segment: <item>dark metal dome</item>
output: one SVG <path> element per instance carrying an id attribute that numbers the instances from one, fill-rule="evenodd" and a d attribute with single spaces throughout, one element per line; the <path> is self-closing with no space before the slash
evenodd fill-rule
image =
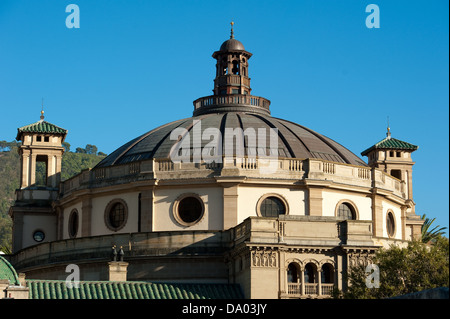
<path id="1" fill-rule="evenodd" d="M 220 48 L 220 51 L 229 51 L 240 50 L 244 51 L 245 50 L 243 44 L 239 41 L 233 38 L 232 38 L 228 40 L 224 41 Z"/>
<path id="2" fill-rule="evenodd" d="M 366 166 L 364 161 L 347 149 L 335 141 L 312 130 L 289 121 L 261 114 L 241 112 L 225 112 L 223 113 L 211 113 L 175 121 L 161 126 L 132 140 L 120 147 L 100 162 L 96 167 L 104 167 L 122 164 L 154 158 L 169 158 L 171 148 L 178 141 L 169 139 L 171 132 L 177 128 L 184 128 L 189 131 L 191 140 L 191 149 L 193 144 L 193 125 L 195 120 L 201 120 L 201 132 L 208 128 L 218 128 L 222 134 L 222 154 L 225 154 L 225 145 L 224 136 L 226 128 L 240 128 L 244 131 L 248 128 L 253 128 L 257 133 L 259 128 L 266 128 L 267 148 L 270 144 L 269 139 L 269 128 L 278 128 L 278 156 L 286 158 L 315 158 L 349 164 Z M 205 147 L 212 140 L 201 140 L 201 148 Z M 248 155 L 248 145 L 244 142 L 245 155 Z"/>

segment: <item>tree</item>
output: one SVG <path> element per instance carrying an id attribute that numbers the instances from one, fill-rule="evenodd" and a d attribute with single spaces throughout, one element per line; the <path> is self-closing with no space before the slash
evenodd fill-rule
<path id="1" fill-rule="evenodd" d="M 86 152 L 86 150 L 80 147 L 77 147 L 76 149 L 76 153 L 78 153 L 85 154 Z"/>
<path id="2" fill-rule="evenodd" d="M 375 254 L 373 263 L 377 265 L 379 270 L 379 288 L 368 288 L 366 284 L 367 275 L 365 265 L 359 265 L 351 268 L 347 275 L 349 286 L 346 292 L 335 293 L 335 297 L 339 297 L 356 299 L 375 299 L 387 298 L 433 288 L 449 286 L 449 239 L 442 236 L 438 236 L 434 245 L 430 246 L 418 241 L 409 241 L 407 247 L 403 248 L 393 245 L 387 249 L 380 248 Z"/>
<path id="3" fill-rule="evenodd" d="M 432 219 L 426 218 L 426 214 L 423 214 L 421 217 L 424 222 L 421 229 L 422 235 L 422 242 L 425 243 L 430 243 L 428 242 L 434 243 L 438 237 L 439 237 L 445 234 L 444 230 L 448 228 L 446 227 L 440 227 L 440 225 L 435 226 L 433 229 L 429 230 L 432 224 L 435 220 L 435 218 Z"/>
<path id="4" fill-rule="evenodd" d="M 63 142 L 62 145 L 65 149 L 65 152 L 69 152 L 70 150 L 70 146 L 72 145 L 67 142 Z"/>
<path id="5" fill-rule="evenodd" d="M 90 154 L 97 155 L 98 148 L 95 145 L 87 144 L 85 148 L 87 154 Z"/>

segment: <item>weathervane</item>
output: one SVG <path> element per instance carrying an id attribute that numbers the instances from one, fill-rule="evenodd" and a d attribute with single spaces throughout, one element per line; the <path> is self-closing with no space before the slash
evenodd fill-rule
<path id="1" fill-rule="evenodd" d="M 390 128 L 389 121 L 389 116 L 387 116 L 387 132 L 386 134 L 387 138 L 391 138 Z"/>
<path id="2" fill-rule="evenodd" d="M 231 26 L 231 32 L 230 39 L 234 39 L 234 30 L 233 29 L 234 23 L 232 20 L 230 24 Z"/>
<path id="3" fill-rule="evenodd" d="M 44 98 L 42 98 L 42 101 L 41 106 L 42 104 L 40 119 L 43 120 L 44 118 L 44 109 L 43 111 Z"/>

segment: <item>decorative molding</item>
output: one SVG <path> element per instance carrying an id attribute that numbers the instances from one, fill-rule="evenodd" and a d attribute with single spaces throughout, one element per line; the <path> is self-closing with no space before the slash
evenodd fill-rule
<path id="1" fill-rule="evenodd" d="M 274 268 L 278 267 L 278 254 L 275 250 L 268 248 L 270 249 L 261 249 L 255 248 L 257 249 L 251 250 L 251 263 L 252 267 L 259 267 Z"/>

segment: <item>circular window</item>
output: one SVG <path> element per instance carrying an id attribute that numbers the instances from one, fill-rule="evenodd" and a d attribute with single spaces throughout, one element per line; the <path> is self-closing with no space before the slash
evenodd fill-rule
<path id="1" fill-rule="evenodd" d="M 45 238 L 45 233 L 43 232 L 44 231 L 38 230 L 33 233 L 33 239 L 37 242 L 42 242 Z"/>
<path id="2" fill-rule="evenodd" d="M 389 237 L 393 237 L 395 233 L 395 221 L 394 216 L 392 212 L 388 212 L 387 217 L 386 223 L 387 227 L 387 232 Z"/>
<path id="3" fill-rule="evenodd" d="M 339 205 L 337 213 L 337 217 L 346 220 L 352 220 L 356 219 L 355 217 L 355 213 L 353 208 L 350 204 L 346 203 L 343 203 Z"/>
<path id="4" fill-rule="evenodd" d="M 287 206 L 285 202 L 285 201 L 278 197 L 274 196 L 266 196 L 261 198 L 258 204 L 258 208 L 257 210 L 259 215 L 263 217 L 278 217 L 281 215 L 286 215 L 287 213 Z"/>
<path id="5" fill-rule="evenodd" d="M 69 219 L 68 228 L 69 236 L 72 238 L 76 237 L 78 230 L 79 219 L 78 212 L 75 208 L 71 213 Z"/>
<path id="6" fill-rule="evenodd" d="M 128 212 L 127 211 L 127 205 L 123 200 L 117 199 L 110 202 L 107 206 L 105 212 L 105 222 L 108 228 L 114 231 L 118 231 L 125 226 L 127 219 Z"/>
<path id="7" fill-rule="evenodd" d="M 188 196 L 184 196 L 180 199 L 176 201 L 174 208 L 175 208 L 175 212 L 174 216 L 179 223 L 185 226 L 190 226 L 196 224 L 202 217 L 204 213 L 204 205 L 202 200 L 198 196 L 194 195 L 190 195 Z"/>

